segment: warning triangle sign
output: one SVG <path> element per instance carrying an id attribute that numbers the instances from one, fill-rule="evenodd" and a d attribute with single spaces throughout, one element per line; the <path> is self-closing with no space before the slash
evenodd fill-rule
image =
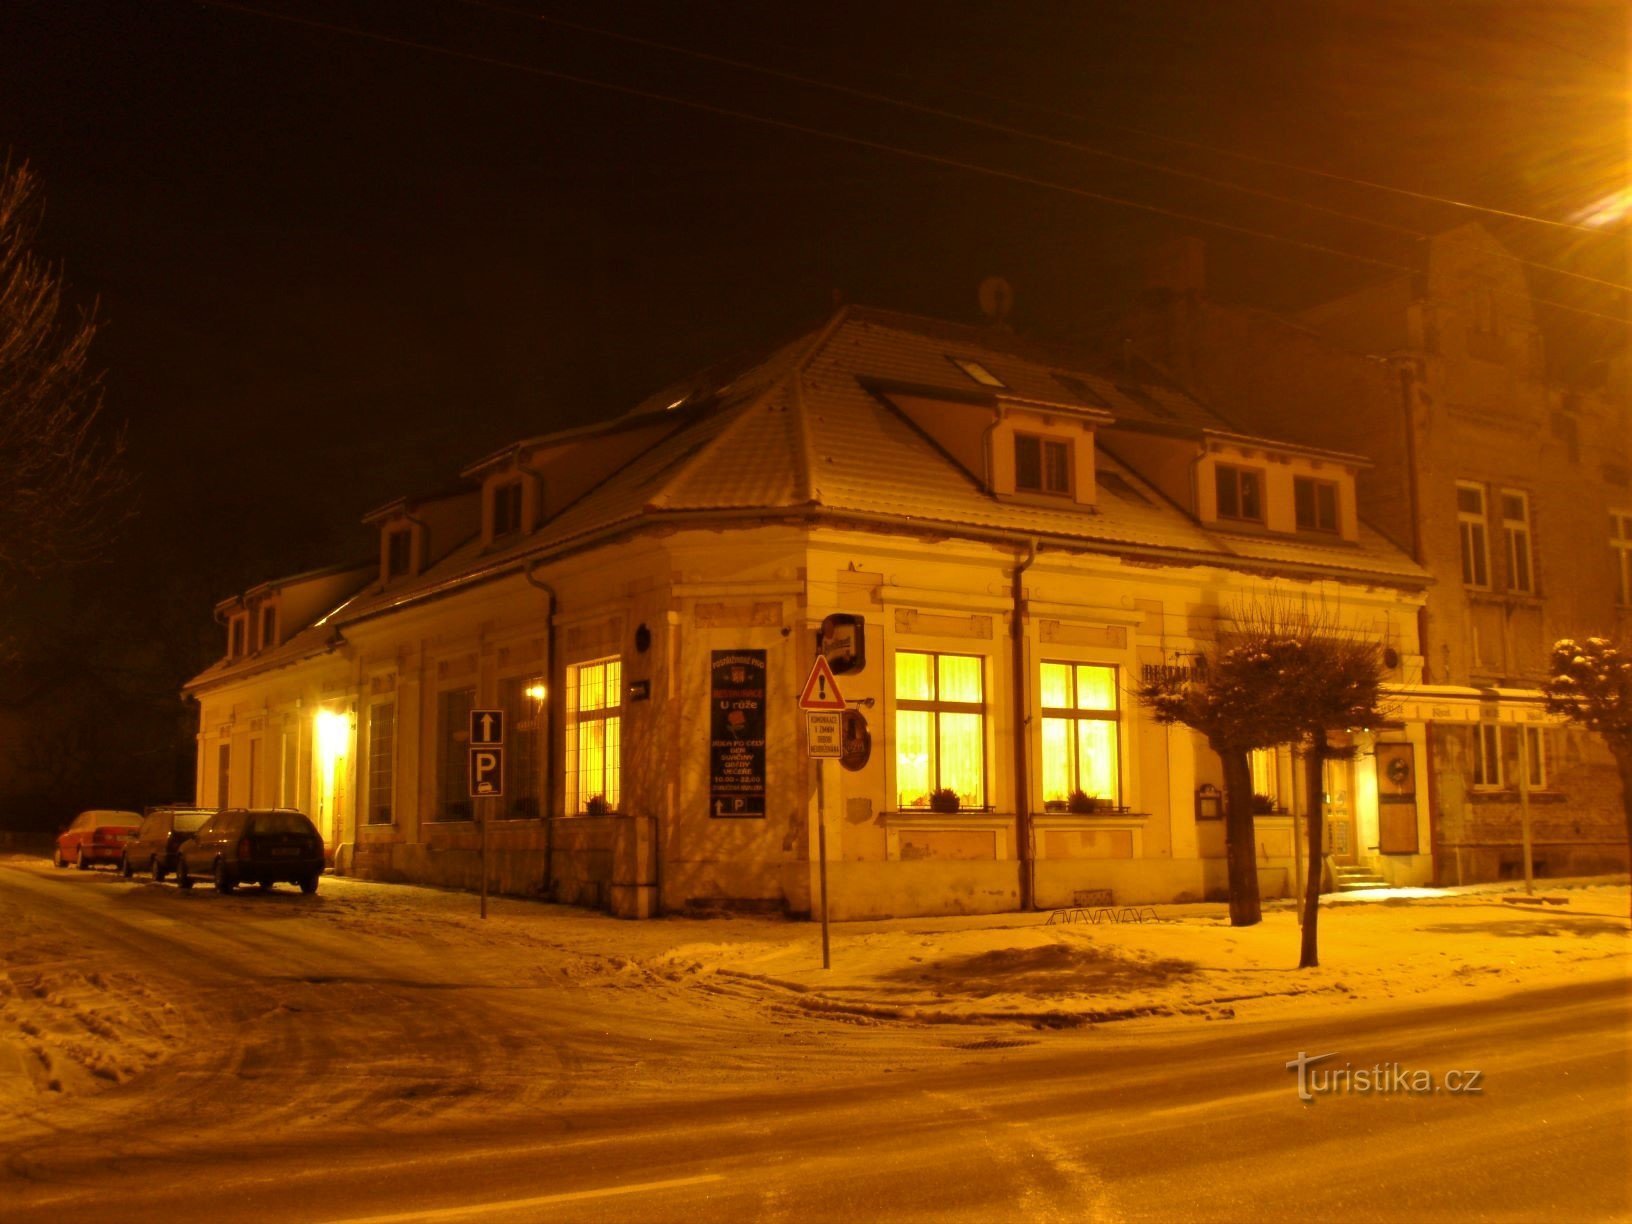
<path id="1" fill-rule="evenodd" d="M 825 656 L 817 654 L 799 699 L 799 707 L 805 711 L 843 710 L 847 708 L 833 672 Z"/>

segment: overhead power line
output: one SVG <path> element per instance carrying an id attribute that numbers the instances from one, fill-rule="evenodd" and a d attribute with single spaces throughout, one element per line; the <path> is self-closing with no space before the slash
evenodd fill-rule
<path id="1" fill-rule="evenodd" d="M 200 5 L 493 67 L 507 68 L 529 75 L 656 102 L 898 156 L 912 160 L 1084 198 L 1322 254 L 1404 275 L 1419 271 L 1412 266 L 1287 236 L 1013 171 L 698 100 L 527 63 L 462 50 L 372 30 L 259 8 L 236 0 L 194 0 Z M 1627 325 L 1626 318 L 1531 295 L 1531 301 L 1575 314 Z M 1497 290 L 1519 296 L 1518 292 Z"/>

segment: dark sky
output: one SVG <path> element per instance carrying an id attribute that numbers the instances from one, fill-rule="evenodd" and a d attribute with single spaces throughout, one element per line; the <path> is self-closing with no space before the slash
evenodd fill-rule
<path id="1" fill-rule="evenodd" d="M 1037 178 L 1388 260 L 1409 258 L 1412 238 L 1277 202 L 534 19 L 537 12 L 945 108 L 1420 231 L 1470 218 L 1454 208 L 1225 155 L 1229 151 L 1560 219 L 1627 181 L 1627 6 L 1620 4 L 1294 0 L 1288 3 L 841 1 L 796 6 L 756 0 L 573 4 L 526 0 L 245 0 L 247 6 L 473 55 L 469 60 L 185 0 L 6 0 L 0 7 L 0 147 L 34 164 L 49 198 L 42 248 L 103 311 L 109 410 L 127 424 L 143 509 L 119 553 L 126 568 L 161 565 L 205 619 L 209 600 L 266 577 L 360 552 L 359 515 L 395 495 L 441 483 L 462 464 L 509 439 L 618 413 L 659 384 L 818 319 L 838 288 L 851 300 L 970 318 L 980 278 L 1000 272 L 1015 284 L 1020 328 L 1085 338 L 1136 285 L 1139 250 L 1175 232 L 1206 236 L 1215 294 L 1293 308 L 1380 272 L 1339 258 L 1039 187 L 526 71 L 567 73 Z M 1625 280 L 1623 245 L 1517 221 L 1492 224 L 1530 256 Z M 1616 294 L 1545 276 L 1536 290 L 1613 314 Z"/>

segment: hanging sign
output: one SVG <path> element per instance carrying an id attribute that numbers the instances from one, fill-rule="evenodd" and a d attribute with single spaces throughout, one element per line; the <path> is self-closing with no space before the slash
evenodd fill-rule
<path id="1" fill-rule="evenodd" d="M 842 768 L 852 772 L 862 770 L 868 764 L 872 747 L 872 740 L 865 716 L 859 710 L 847 709 L 842 713 L 841 750 L 840 759 Z"/>
<path id="2" fill-rule="evenodd" d="M 766 786 L 766 719 L 765 708 L 766 652 L 762 650 L 711 651 L 710 770 L 710 815 L 719 818 L 763 818 L 765 814 Z"/>

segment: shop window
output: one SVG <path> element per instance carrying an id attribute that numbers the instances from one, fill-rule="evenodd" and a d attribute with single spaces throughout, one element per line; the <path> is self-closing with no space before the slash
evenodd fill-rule
<path id="1" fill-rule="evenodd" d="M 1066 495 L 1071 494 L 1071 445 L 1068 441 L 1045 438 L 1027 434 L 1016 434 L 1015 439 L 1015 486 L 1018 491 Z"/>
<path id="2" fill-rule="evenodd" d="M 1533 569 L 1532 544 L 1528 496 L 1523 492 L 1504 488 L 1500 496 L 1502 526 L 1509 590 L 1524 593 L 1533 593 L 1535 588 Z"/>
<path id="3" fill-rule="evenodd" d="M 1484 588 L 1489 586 L 1489 567 L 1485 491 L 1484 486 L 1474 483 L 1458 482 L 1456 491 L 1463 583 L 1468 586 Z"/>
<path id="4" fill-rule="evenodd" d="M 1257 470 L 1220 464 L 1215 467 L 1215 483 L 1217 499 L 1217 514 L 1220 519 L 1259 523 L 1264 521 L 1261 474 Z"/>
<path id="5" fill-rule="evenodd" d="M 368 715 L 368 792 L 366 802 L 366 823 L 379 825 L 393 823 L 394 759 L 396 727 L 396 704 L 394 699 L 370 705 Z"/>
<path id="6" fill-rule="evenodd" d="M 1120 721 L 1118 673 L 1114 666 L 1045 662 L 1041 666 L 1042 743 L 1041 756 L 1045 807 L 1058 810 L 1068 807 L 1071 794 L 1076 791 L 1105 804 L 1120 805 Z"/>
<path id="7" fill-rule="evenodd" d="M 504 805 L 507 817 L 513 819 L 533 818 L 541 814 L 540 794 L 541 776 L 540 748 L 546 692 L 544 679 L 540 676 L 506 678 L 500 682 L 500 705 L 505 712 L 506 734 L 506 769 Z"/>
<path id="8" fill-rule="evenodd" d="M 1338 514 L 1338 485 L 1334 482 L 1305 477 L 1294 477 L 1295 522 L 1298 530 L 1337 533 L 1339 529 Z"/>
<path id="9" fill-rule="evenodd" d="M 982 657 L 898 650 L 894 660 L 896 711 L 896 784 L 900 808 L 927 808 L 934 790 L 956 791 L 963 808 L 985 807 L 985 716 Z"/>
<path id="10" fill-rule="evenodd" d="M 441 692 L 438 696 L 437 738 L 438 786 L 437 820 L 448 821 L 471 820 L 473 811 L 469 790 L 469 715 L 475 704 L 475 688 L 461 688 Z"/>
<path id="11" fill-rule="evenodd" d="M 566 801 L 569 814 L 602 814 L 619 810 L 621 799 L 621 660 L 612 657 L 567 668 L 566 753 Z"/>

